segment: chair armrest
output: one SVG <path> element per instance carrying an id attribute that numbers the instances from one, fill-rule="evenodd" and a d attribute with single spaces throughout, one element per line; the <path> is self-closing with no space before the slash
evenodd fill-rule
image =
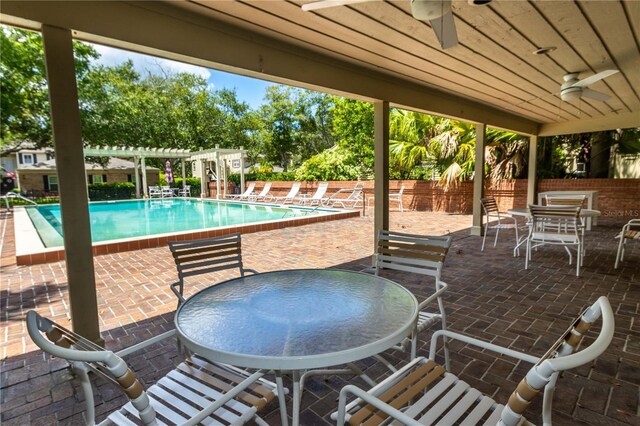
<path id="1" fill-rule="evenodd" d="M 179 303 L 180 305 L 185 302 L 185 298 L 183 296 L 179 291 L 177 288 L 178 287 L 179 287 L 181 283 L 179 281 L 170 285 L 170 288 L 177 297 L 179 299 Z"/>
<path id="2" fill-rule="evenodd" d="M 476 338 L 465 335 L 447 330 L 439 330 L 433 333 L 430 345 L 429 355 L 429 359 L 435 360 L 435 355 L 437 344 L 437 339 L 440 337 L 445 337 L 450 339 L 457 340 L 486 349 L 504 355 L 534 364 L 539 361 L 539 357 L 537 357 L 526 354 L 507 348 L 483 341 Z"/>
<path id="3" fill-rule="evenodd" d="M 247 268 L 243 268 L 243 273 L 259 274 L 260 272 L 257 271 L 253 269 Z"/>
<path id="4" fill-rule="evenodd" d="M 411 418 L 402 412 L 389 405 L 359 388 L 353 385 L 347 385 L 340 390 L 337 424 L 339 426 L 343 426 L 346 414 L 345 411 L 347 395 L 352 394 L 369 404 L 370 404 L 407 426 L 420 426 L 421 424 L 417 421 Z"/>
<path id="5" fill-rule="evenodd" d="M 439 284 L 442 287 L 439 289 L 426 299 L 419 304 L 419 308 L 420 310 L 435 300 L 439 297 L 445 292 L 449 285 L 442 281 L 440 281 Z"/>

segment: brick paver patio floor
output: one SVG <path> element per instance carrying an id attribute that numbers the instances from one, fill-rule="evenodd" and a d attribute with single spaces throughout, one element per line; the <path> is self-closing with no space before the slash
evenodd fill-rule
<path id="1" fill-rule="evenodd" d="M 445 299 L 450 329 L 540 356 L 567 326 L 569 321 L 600 295 L 608 295 L 616 316 L 616 333 L 610 348 L 596 362 L 565 374 L 558 384 L 554 401 L 555 424 L 640 425 L 639 407 L 640 361 L 640 245 L 630 243 L 625 261 L 617 271 L 613 268 L 619 223 L 603 222 L 587 235 L 587 252 L 581 277 L 577 277 L 561 248 L 546 248 L 535 253 L 530 269 L 524 271 L 524 257 L 512 257 L 513 235 L 505 231 L 497 245 L 480 252 L 481 238 L 469 236 L 470 216 L 419 212 L 391 213 L 391 229 L 424 234 L 453 234 L 454 242 L 444 267 L 443 278 L 450 286 Z M 33 309 L 63 324 L 68 324 L 67 286 L 64 262 L 17 268 L 14 261 L 12 219 L 0 217 L 2 270 L 1 356 L 1 424 L 83 424 L 84 400 L 62 361 L 48 359 L 30 342 L 23 321 L 27 310 Z M 95 257 L 101 329 L 108 349 L 118 349 L 173 327 L 173 314 L 176 302 L 168 287 L 177 277 L 168 248 L 158 248 Z M 363 217 L 243 235 L 244 266 L 262 271 L 299 268 L 342 268 L 356 270 L 369 266 L 373 246 L 372 217 Z M 452 344 L 452 370 L 478 388 L 504 403 L 528 367 L 460 344 Z M 301 425 L 332 425 L 329 415 L 336 407 L 338 390 L 349 381 L 367 388 L 360 379 L 332 376 L 310 378 L 305 387 Z M 144 382 L 152 383 L 178 359 L 173 341 L 127 360 Z M 96 409 L 99 419 L 124 402 L 124 397 L 110 385 L 96 379 Z M 419 277 L 391 272 L 387 276 L 407 286 L 420 298 L 432 287 L 421 285 Z M 359 363 L 375 378 L 385 372 L 381 365 L 365 359 Z M 279 424 L 278 404 L 271 404 L 263 416 L 270 424 Z M 540 399 L 528 411 L 529 419 L 539 424 Z M 388 352 L 387 356 L 399 365 L 407 360 L 407 354 Z M 419 354 L 427 354 L 429 332 L 422 334 Z M 212 280 L 221 280 L 232 275 L 221 274 Z M 193 288 L 202 288 L 207 284 L 194 282 Z"/>

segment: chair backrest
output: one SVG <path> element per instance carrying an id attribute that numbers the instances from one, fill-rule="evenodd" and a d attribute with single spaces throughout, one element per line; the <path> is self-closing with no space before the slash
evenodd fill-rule
<path id="1" fill-rule="evenodd" d="M 324 196 L 328 188 L 328 182 L 320 182 L 316 191 L 312 197 L 309 199 L 314 200 L 322 199 Z"/>
<path id="2" fill-rule="evenodd" d="M 258 195 L 258 197 L 263 197 L 267 195 L 270 190 L 271 186 L 272 186 L 272 182 L 266 182 L 265 185 L 261 191 Z"/>
<path id="3" fill-rule="evenodd" d="M 480 199 L 485 215 L 489 216 L 490 215 L 499 215 L 499 210 L 497 204 L 497 203 L 494 197 L 485 197 Z"/>
<path id="4" fill-rule="evenodd" d="M 545 197 L 547 206 L 583 206 L 586 196 L 582 195 L 546 195 Z"/>
<path id="5" fill-rule="evenodd" d="M 613 312 L 607 298 L 602 296 L 590 307 L 583 312 L 529 371 L 519 384 L 509 399 L 507 405 L 503 411 L 501 419 L 503 425 L 515 425 L 519 423 L 523 413 L 538 394 L 548 385 L 554 387 L 559 372 L 578 367 L 593 361 L 604 352 L 612 340 L 615 326 Z M 592 344 L 578 352 L 575 352 L 585 334 L 596 320 L 602 316 L 602 325 L 598 336 Z M 551 399 L 554 393 L 544 391 L 543 420 L 544 424 L 551 424 Z"/>
<path id="6" fill-rule="evenodd" d="M 256 183 L 254 182 L 250 182 L 247 187 L 247 188 L 243 194 L 241 195 L 243 196 L 247 196 L 253 193 Z"/>
<path id="7" fill-rule="evenodd" d="M 289 193 L 284 197 L 286 198 L 292 198 L 296 196 L 301 186 L 301 182 L 294 182 L 291 188 Z"/>
<path id="8" fill-rule="evenodd" d="M 178 272 L 179 280 L 183 281 L 186 277 L 235 268 L 239 268 L 241 275 L 244 275 L 241 250 L 241 234 L 238 232 L 218 237 L 187 241 L 169 241 L 168 244 L 172 253 Z"/>
<path id="9" fill-rule="evenodd" d="M 529 205 L 529 209 L 531 218 L 531 232 L 537 232 L 543 230 L 547 227 L 556 227 L 560 225 L 577 233 L 577 229 L 580 223 L 579 215 L 580 213 L 581 207 L 577 206 L 549 206 Z"/>
<path id="10" fill-rule="evenodd" d="M 390 269 L 427 275 L 435 277 L 439 282 L 445 258 L 452 241 L 452 236 L 427 236 L 403 233 L 385 230 L 379 230 L 376 263 L 376 275 L 382 269 Z"/>
<path id="11" fill-rule="evenodd" d="M 42 350 L 50 355 L 69 361 L 74 370 L 84 382 L 88 384 L 87 371 L 91 371 L 110 382 L 120 387 L 130 400 L 135 401 L 134 406 L 139 412 L 140 417 L 146 425 L 154 423 L 156 414 L 142 385 L 128 366 L 120 357 L 77 334 L 40 315 L 34 311 L 28 311 L 27 316 L 27 330 L 34 343 Z M 92 392 L 85 392 L 85 400 L 87 407 L 87 415 L 90 424 L 94 424 L 95 418 L 94 400 Z M 90 385 L 82 387 L 86 391 L 90 389 Z"/>

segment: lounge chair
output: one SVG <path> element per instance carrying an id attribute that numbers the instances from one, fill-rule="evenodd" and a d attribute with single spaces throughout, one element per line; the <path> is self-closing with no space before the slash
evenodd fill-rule
<path id="1" fill-rule="evenodd" d="M 227 195 L 227 197 L 232 199 L 235 200 L 242 200 L 247 199 L 253 194 L 255 187 L 256 183 L 254 182 L 250 182 L 247 187 L 247 188 L 244 193 L 240 194 L 235 194 Z"/>
<path id="2" fill-rule="evenodd" d="M 328 188 L 328 182 L 320 182 L 316 191 L 312 196 L 308 198 L 300 197 L 294 199 L 300 203 L 298 204 L 310 206 L 317 205 L 323 205 L 330 199 L 325 197 L 324 197 Z"/>
<path id="3" fill-rule="evenodd" d="M 363 203 L 363 194 L 364 190 L 362 182 L 358 182 L 353 189 L 342 189 L 338 191 L 332 196 L 327 204 L 329 204 L 333 207 L 349 208 L 354 209 L 358 207 L 362 207 Z M 351 192 L 346 198 L 339 199 L 333 198 L 337 195 L 346 192 Z"/>
<path id="4" fill-rule="evenodd" d="M 301 182 L 294 182 L 291 188 L 289 193 L 285 196 L 276 197 L 272 197 L 268 199 L 265 198 L 265 201 L 273 202 L 278 203 L 285 204 L 291 202 L 293 202 L 296 196 L 299 191 L 301 186 Z"/>
<path id="5" fill-rule="evenodd" d="M 238 425 L 254 420 L 259 426 L 268 424 L 255 414 L 268 403 L 276 398 L 277 385 L 262 378 L 264 371 L 249 372 L 230 366 L 209 361 L 197 355 L 190 355 L 176 367 L 170 370 L 146 390 L 133 371 L 122 358 L 177 334 L 174 329 L 114 353 L 105 349 L 31 310 L 27 314 L 27 327 L 30 337 L 38 347 L 48 354 L 68 361 L 72 371 L 80 381 L 86 407 L 86 424 L 95 424 L 96 412 L 91 382 L 88 373 L 116 386 L 128 397 L 129 401 L 121 406 L 109 403 L 106 411 L 103 403 L 99 413 L 112 410 L 102 424 L 134 425 L 139 424 L 163 424 L 167 423 L 191 425 L 201 424 Z"/>
<path id="6" fill-rule="evenodd" d="M 270 196 L 268 194 L 271 188 L 272 184 L 272 182 L 266 182 L 260 193 L 256 195 L 250 195 L 248 198 L 249 201 L 265 201 L 265 197 L 266 198 Z"/>
<path id="7" fill-rule="evenodd" d="M 614 315 L 607 298 L 603 296 L 581 314 L 541 358 L 457 333 L 441 330 L 432 335 L 429 358 L 418 357 L 367 392 L 353 385 L 347 385 L 340 392 L 337 416 L 338 426 L 343 426 L 346 419 L 350 425 L 377 425 L 400 424 L 410 426 L 437 424 L 442 425 L 474 425 L 478 424 L 511 426 L 531 424 L 522 415 L 537 395 L 543 393 L 542 412 L 542 424 L 552 425 L 552 400 L 556 384 L 561 372 L 591 363 L 605 351 L 611 342 L 614 334 Z M 471 383 L 480 383 L 489 396 L 474 388 L 435 362 L 436 344 L 439 337 L 457 340 L 470 349 L 466 354 L 480 353 L 484 359 L 489 351 L 514 359 L 515 364 L 524 362 L 534 364 L 504 405 L 493 400 L 491 395 L 498 396 L 485 381 L 475 380 Z M 587 347 L 575 353 L 584 335 L 601 316 L 602 318 L 597 338 Z M 348 394 L 353 394 L 358 398 L 346 405 Z M 483 371 L 469 373 L 472 378 L 479 377 Z"/>

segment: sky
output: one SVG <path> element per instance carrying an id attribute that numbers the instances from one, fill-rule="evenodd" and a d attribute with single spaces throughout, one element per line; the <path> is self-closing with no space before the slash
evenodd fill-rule
<path id="1" fill-rule="evenodd" d="M 139 74 L 144 75 L 149 73 L 161 76 L 162 70 L 174 72 L 189 72 L 200 76 L 206 79 L 211 90 L 215 90 L 224 88 L 235 89 L 238 100 L 248 103 L 252 109 L 257 109 L 262 105 L 266 87 L 275 84 L 271 82 L 210 69 L 198 66 L 150 56 L 100 45 L 91 44 L 101 56 L 96 63 L 108 66 L 120 64 L 128 60 L 132 61 L 135 69 Z"/>

